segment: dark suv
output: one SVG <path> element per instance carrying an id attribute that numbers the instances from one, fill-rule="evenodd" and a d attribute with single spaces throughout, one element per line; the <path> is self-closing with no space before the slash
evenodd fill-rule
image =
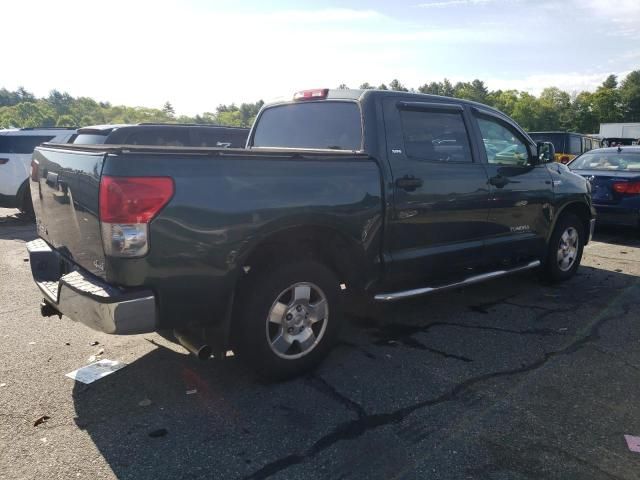
<path id="1" fill-rule="evenodd" d="M 193 124 L 164 124 L 142 123 L 135 124 L 100 125 L 85 127 L 78 130 L 78 134 L 71 143 L 78 144 L 116 144 L 139 145 L 168 146 L 219 147 L 226 148 L 244 148 L 249 132 L 248 128 Z"/>

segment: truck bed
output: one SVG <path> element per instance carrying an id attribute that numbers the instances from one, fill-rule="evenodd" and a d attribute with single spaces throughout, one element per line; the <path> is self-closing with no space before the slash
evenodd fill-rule
<path id="1" fill-rule="evenodd" d="M 293 229 L 302 224 L 331 229 L 345 233 L 363 256 L 369 257 L 371 265 L 379 265 L 381 238 L 378 231 L 381 224 L 382 200 L 381 177 L 377 163 L 364 153 L 324 150 L 278 149 L 231 149 L 217 148 L 115 145 L 42 145 L 34 153 L 31 188 L 39 236 L 78 268 L 114 286 L 149 288 L 156 292 L 161 314 L 158 326 L 169 328 L 185 318 L 202 318 L 221 317 L 227 305 L 229 290 L 245 259 L 260 239 L 275 232 Z M 150 246 L 148 254 L 140 258 L 114 258 L 105 255 L 101 237 L 98 199 L 102 175 L 139 177 L 152 176 L 171 177 L 175 185 L 175 195 L 149 226 Z"/>

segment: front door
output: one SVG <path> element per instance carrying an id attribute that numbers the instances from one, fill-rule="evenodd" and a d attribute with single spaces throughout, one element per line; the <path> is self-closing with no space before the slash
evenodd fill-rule
<path id="1" fill-rule="evenodd" d="M 538 162 L 535 156 L 535 146 L 528 141 L 515 125 L 505 119 L 490 112 L 475 109 L 476 128 L 482 138 L 478 143 L 483 144 L 486 156 L 490 190 L 489 235 L 487 239 L 485 254 L 491 263 L 500 267 L 514 266 L 533 260 L 543 258 L 545 251 L 546 234 L 550 228 L 553 200 L 552 178 L 545 165 Z"/>
<path id="2" fill-rule="evenodd" d="M 458 104 L 406 102 L 391 98 L 386 100 L 384 112 L 387 135 L 388 156 L 394 184 L 393 210 L 387 232 L 387 244 L 390 255 L 388 279 L 397 288 L 405 287 L 436 286 L 473 275 L 474 268 L 482 256 L 483 240 L 486 235 L 489 192 L 486 171 L 470 141 L 469 126 L 471 119 Z"/>

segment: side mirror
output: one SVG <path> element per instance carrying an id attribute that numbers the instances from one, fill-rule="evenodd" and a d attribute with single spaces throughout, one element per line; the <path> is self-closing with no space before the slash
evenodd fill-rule
<path id="1" fill-rule="evenodd" d="M 538 142 L 537 145 L 537 157 L 540 163 L 552 163 L 555 159 L 555 149 L 553 143 L 549 142 Z"/>

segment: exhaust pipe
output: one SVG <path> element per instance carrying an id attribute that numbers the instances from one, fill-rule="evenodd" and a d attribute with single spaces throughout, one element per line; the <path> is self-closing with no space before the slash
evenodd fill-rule
<path id="1" fill-rule="evenodd" d="M 212 354 L 212 349 L 209 345 L 205 343 L 201 336 L 194 335 L 193 333 L 189 332 L 174 330 L 174 334 L 179 343 L 191 353 L 201 360 L 206 360 L 210 358 Z"/>

